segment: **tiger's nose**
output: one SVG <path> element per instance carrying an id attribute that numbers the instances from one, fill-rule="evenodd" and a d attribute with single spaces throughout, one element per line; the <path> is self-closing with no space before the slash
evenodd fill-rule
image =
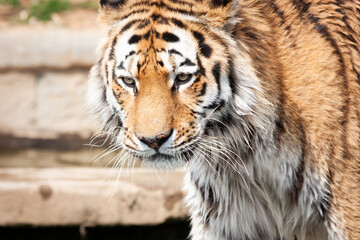
<path id="1" fill-rule="evenodd" d="M 173 130 L 172 128 L 168 133 L 164 134 L 160 134 L 154 137 L 138 137 L 139 140 L 149 146 L 149 147 L 154 149 L 157 150 L 161 147 L 161 145 L 167 141 L 172 134 Z"/>

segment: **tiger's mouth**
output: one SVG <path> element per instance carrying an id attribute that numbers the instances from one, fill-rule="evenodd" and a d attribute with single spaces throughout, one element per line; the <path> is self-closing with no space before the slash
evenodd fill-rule
<path id="1" fill-rule="evenodd" d="M 152 167 L 160 164 L 168 166 L 172 165 L 175 167 L 180 167 L 184 164 L 188 162 L 193 158 L 194 152 L 193 150 L 189 149 L 180 152 L 176 152 L 172 154 L 166 154 L 158 152 L 154 154 L 145 156 L 139 156 L 139 160 L 146 166 L 148 166 Z"/>
<path id="2" fill-rule="evenodd" d="M 184 165 L 191 160 L 198 150 L 197 143 L 201 138 L 198 134 L 192 133 L 191 137 L 187 138 L 180 134 L 176 134 L 177 130 L 170 130 L 167 134 L 157 135 L 154 137 L 141 137 L 136 134 L 131 132 L 129 133 L 124 130 L 120 134 L 118 144 L 119 145 L 132 156 L 138 159 L 142 164 L 148 167 L 154 167 L 163 165 L 171 168 Z M 127 131 L 132 131 L 127 128 Z"/>
<path id="3" fill-rule="evenodd" d="M 172 155 L 169 155 L 161 153 L 156 153 L 156 154 L 146 157 L 142 157 L 149 161 L 160 161 L 158 160 L 165 161 L 170 161 L 174 159 L 176 157 Z"/>

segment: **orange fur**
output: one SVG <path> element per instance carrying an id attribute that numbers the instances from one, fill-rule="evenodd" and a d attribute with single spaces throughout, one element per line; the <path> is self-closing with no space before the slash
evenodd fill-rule
<path id="1" fill-rule="evenodd" d="M 200 1 L 150 0 L 143 5 L 137 4 L 140 0 L 129 0 L 116 8 L 102 5 L 100 21 L 113 26 L 110 32 L 108 42 L 104 48 L 103 74 L 106 65 L 110 66 L 112 60 L 108 60 L 112 43 L 124 26 L 113 25 L 121 20 L 150 19 L 150 15 L 157 14 L 167 19 L 178 18 L 186 25 L 186 31 L 198 31 L 204 35 L 206 43 L 214 49 L 209 59 L 202 57 L 206 71 L 217 61 L 223 66 L 227 64 L 228 41 L 218 33 L 230 34 L 239 43 L 238 47 L 244 55 L 250 59 L 251 64 L 260 80 L 261 91 L 256 93 L 259 97 L 259 107 L 270 108 L 274 116 L 274 122 L 277 126 L 274 136 L 279 148 L 303 149 L 302 178 L 306 178 L 306 174 L 312 174 L 328 185 L 331 196 L 325 219 L 327 226 L 341 232 L 337 237 L 354 240 L 360 239 L 360 43 L 360 1 L 296 0 L 238 0 L 237 8 L 233 8 L 232 1 L 222 7 L 212 7 L 209 0 Z M 140 41 L 136 50 L 147 50 L 145 55 L 139 55 L 144 70 L 136 75 L 140 83 L 139 94 L 134 97 L 117 85 L 108 71 L 108 77 L 118 101 L 127 114 L 127 127 L 130 133 L 143 136 L 155 136 L 168 131 L 172 128 L 178 129 L 179 133 L 190 138 L 192 133 L 185 133 L 195 119 L 187 106 L 195 105 L 202 83 L 208 81 L 210 86 L 215 86 L 214 80 L 203 79 L 185 91 L 183 96 L 174 96 L 166 82 L 169 77 L 169 72 L 157 63 L 158 59 L 154 50 L 166 47 L 164 42 L 153 42 L 151 36 L 148 41 Z M 151 22 L 150 28 L 159 32 L 170 31 L 172 27 Z M 292 190 L 295 200 L 304 187 L 301 182 Z M 185 12 L 201 20 L 193 21 L 182 19 L 181 12 Z M 137 34 L 146 34 L 148 27 L 138 31 Z"/>

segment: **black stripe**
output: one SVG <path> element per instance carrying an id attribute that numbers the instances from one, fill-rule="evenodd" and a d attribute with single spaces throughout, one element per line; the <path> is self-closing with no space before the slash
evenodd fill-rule
<path id="1" fill-rule="evenodd" d="M 198 55 L 197 56 L 197 61 L 199 69 L 198 71 L 200 75 L 205 76 L 206 76 L 206 72 L 204 67 L 203 66 L 201 61 Z"/>
<path id="2" fill-rule="evenodd" d="M 236 83 L 237 80 L 235 72 L 234 65 L 231 59 L 228 64 L 229 66 L 229 82 L 231 90 L 233 94 L 233 95 L 237 93 L 238 91 L 238 87 Z"/>
<path id="3" fill-rule="evenodd" d="M 331 206 L 332 194 L 330 186 L 333 184 L 332 168 L 330 166 L 327 176 L 326 188 L 328 191 L 323 192 L 326 194 L 322 198 L 318 204 L 321 211 L 320 214 L 321 217 L 329 221 L 328 216 Z"/>
<path id="4" fill-rule="evenodd" d="M 106 84 L 101 84 L 102 92 L 101 100 L 102 102 L 106 102 Z M 98 62 L 97 65 L 97 69 L 101 69 L 102 65 L 103 59 L 102 57 Z M 97 78 L 99 79 L 103 79 L 103 77 L 101 73 L 102 72 L 98 70 L 97 73 Z M 105 70 L 107 73 L 107 65 L 105 65 Z M 107 80 L 107 75 L 106 78 Z"/>
<path id="5" fill-rule="evenodd" d="M 147 19 L 142 21 L 138 24 L 137 29 L 142 29 L 146 27 L 150 24 L 150 20 Z"/>
<path id="6" fill-rule="evenodd" d="M 302 123 L 300 121 L 297 128 L 301 131 L 300 132 L 301 152 L 299 160 L 299 163 L 296 170 L 293 181 L 293 185 L 291 193 L 291 196 L 294 201 L 297 202 L 301 191 L 303 186 L 304 181 L 305 161 L 305 153 L 306 145 L 305 134 Z"/>
<path id="7" fill-rule="evenodd" d="M 170 52 L 168 53 L 172 54 L 176 54 L 180 56 L 183 56 L 181 53 L 174 49 L 172 49 L 168 51 Z"/>
<path id="8" fill-rule="evenodd" d="M 166 32 L 165 31 L 162 35 L 162 39 L 168 42 L 177 42 L 179 41 L 179 37 L 172 33 Z"/>
<path id="9" fill-rule="evenodd" d="M 154 29 L 153 32 L 155 34 L 155 38 L 158 39 L 160 38 L 160 33 Z"/>
<path id="10" fill-rule="evenodd" d="M 125 60 L 129 57 L 135 54 L 135 51 L 131 51 L 125 56 Z M 123 63 L 123 62 L 122 61 L 122 63 Z"/>
<path id="11" fill-rule="evenodd" d="M 273 11 L 281 20 L 280 24 L 283 25 L 284 25 L 286 21 L 285 19 L 284 12 L 279 9 L 275 1 L 273 0 L 271 0 L 271 3 L 269 3 L 273 10 Z M 286 26 L 285 29 L 288 30 L 290 29 L 290 26 Z"/>
<path id="12" fill-rule="evenodd" d="M 189 15 L 205 15 L 208 13 L 206 12 L 200 11 L 196 12 L 196 11 L 194 12 L 191 7 L 190 9 L 188 6 L 182 6 L 181 5 L 178 7 L 171 7 L 167 5 L 163 2 L 154 2 L 145 1 L 141 2 L 138 2 L 132 5 L 131 7 L 140 6 L 151 6 L 149 7 L 155 6 L 159 8 L 164 8 L 170 11 L 182 14 Z M 182 8 L 178 8 L 181 6 Z"/>
<path id="13" fill-rule="evenodd" d="M 344 2 L 343 0 L 336 0 L 336 5 L 340 8 L 335 10 L 339 12 L 343 15 L 341 19 L 344 24 L 345 24 L 346 28 L 346 29 L 349 33 L 348 34 L 344 34 L 344 33 L 340 31 L 336 31 L 336 34 L 337 33 L 351 42 L 351 43 L 346 44 L 345 47 L 349 50 L 347 54 L 348 55 L 350 55 L 349 58 L 350 63 L 352 67 L 353 72 L 357 75 L 355 80 L 359 85 L 360 83 L 360 76 L 359 72 L 354 68 L 357 67 L 354 63 L 354 59 L 353 54 L 359 56 L 360 53 L 358 44 L 353 35 L 358 35 L 358 33 L 354 31 L 353 27 L 349 24 L 348 19 L 349 19 L 347 14 L 346 13 L 343 9 L 347 11 L 353 11 L 353 9 L 349 8 L 343 6 Z M 360 128 L 360 115 L 359 108 L 356 108 L 356 115 L 358 119 L 358 122 L 357 124 Z M 344 145 L 345 151 L 345 157 L 349 155 L 350 155 L 349 151 L 347 148 L 346 142 Z M 345 134 L 344 136 L 346 141 L 346 130 L 348 129 L 345 129 Z M 360 18 L 359 17 L 356 19 L 360 21 Z M 351 51 L 355 49 L 355 53 Z M 350 103 L 350 99 L 348 98 L 348 102 Z M 358 105 L 358 101 L 356 101 L 357 106 Z M 349 107 L 347 110 L 349 113 Z M 346 117 L 349 118 L 349 116 Z M 352 49 L 349 48 L 351 47 Z M 347 95 L 348 97 L 348 92 Z"/>
<path id="14" fill-rule="evenodd" d="M 254 28 L 249 27 L 245 27 L 243 28 L 242 29 L 243 33 L 244 31 L 245 36 L 249 38 L 256 39 L 256 40 L 261 38 L 261 35 L 257 33 L 256 34 L 257 30 Z"/>
<path id="15" fill-rule="evenodd" d="M 123 126 L 123 124 L 120 118 L 120 116 L 118 116 L 118 125 L 117 123 L 118 127 L 117 129 L 120 130 Z"/>
<path id="16" fill-rule="evenodd" d="M 143 1 L 137 2 L 131 5 L 130 8 L 132 8 L 138 6 L 152 6 L 150 1 L 146 0 L 147 1 Z"/>
<path id="17" fill-rule="evenodd" d="M 159 60 L 161 61 L 157 61 L 157 65 L 158 64 L 163 67 L 164 65 L 163 61 Z"/>
<path id="18" fill-rule="evenodd" d="M 108 119 L 104 125 L 103 129 L 102 130 L 102 131 L 109 130 L 109 129 L 111 125 L 112 120 L 116 117 L 116 113 L 112 113 L 112 114 Z"/>
<path id="19" fill-rule="evenodd" d="M 188 109 L 190 112 L 189 114 L 193 117 L 198 117 L 195 115 L 202 115 L 202 113 L 198 112 L 195 111 L 188 106 L 186 105 L 183 106 Z M 193 129 L 196 127 L 193 127 L 195 126 L 191 127 Z M 192 126 L 191 124 L 190 126 Z"/>
<path id="20" fill-rule="evenodd" d="M 205 113 L 196 111 L 192 109 L 188 108 L 192 111 L 191 112 L 194 116 L 198 115 L 199 117 L 199 115 L 205 117 L 206 117 Z"/>
<path id="21" fill-rule="evenodd" d="M 207 58 L 209 58 L 210 57 L 212 52 L 212 48 L 208 45 L 205 43 L 205 40 L 204 35 L 197 31 L 192 31 L 193 34 L 196 39 L 197 39 L 201 54 Z"/>
<path id="22" fill-rule="evenodd" d="M 190 3 L 185 1 L 179 0 L 169 0 L 170 2 L 183 5 L 193 6 L 193 3 Z"/>
<path id="23" fill-rule="evenodd" d="M 135 10 L 125 15 L 121 16 L 122 17 L 116 20 L 121 20 L 125 19 L 134 14 L 149 12 L 151 10 L 149 9 L 142 9 L 144 8 L 136 10 Z"/>
<path id="24" fill-rule="evenodd" d="M 109 83 L 109 79 L 108 66 L 109 65 L 105 64 L 105 73 L 107 81 L 108 85 Z"/>
<path id="25" fill-rule="evenodd" d="M 193 8 L 186 8 L 186 10 L 184 9 L 179 8 L 175 8 L 164 5 L 163 7 L 170 11 L 177 13 L 179 13 L 187 15 L 206 15 L 207 13 L 208 12 L 204 12 L 198 11 L 200 12 L 195 12 L 191 9 Z"/>
<path id="26" fill-rule="evenodd" d="M 162 17 L 158 14 L 154 14 L 156 13 L 153 14 L 149 17 L 154 21 L 158 20 L 158 18 Z"/>
<path id="27" fill-rule="evenodd" d="M 168 25 L 169 23 L 168 19 L 164 17 L 162 17 L 157 21 L 159 24 L 163 24 Z"/>
<path id="28" fill-rule="evenodd" d="M 125 69 L 124 64 L 124 63 L 122 60 L 117 68 L 118 69 Z"/>
<path id="29" fill-rule="evenodd" d="M 141 66 L 139 62 L 137 64 L 137 70 L 139 74 L 140 72 Z"/>
<path id="30" fill-rule="evenodd" d="M 180 67 L 183 66 L 195 66 L 197 65 L 190 60 L 191 59 L 186 58 L 184 62 L 180 63 Z"/>
<path id="31" fill-rule="evenodd" d="M 215 198 L 215 194 L 212 187 L 209 185 L 207 188 L 208 191 L 205 194 L 206 199 L 204 200 L 206 201 L 208 210 L 205 217 L 205 223 L 207 223 L 208 224 L 211 218 L 216 218 L 217 216 L 217 212 L 219 207 L 219 203 L 218 199 Z M 232 239 L 231 237 L 230 239 Z"/>
<path id="32" fill-rule="evenodd" d="M 185 24 L 181 21 L 177 19 L 173 18 L 171 18 L 170 21 L 175 25 L 180 28 L 186 28 Z"/>
<path id="33" fill-rule="evenodd" d="M 200 42 L 203 42 L 205 41 L 204 35 L 197 31 L 192 31 L 192 32 L 194 36 L 200 44 Z"/>
<path id="34" fill-rule="evenodd" d="M 199 97 L 200 97 L 206 94 L 206 91 L 207 85 L 205 81 L 202 86 L 201 92 L 196 96 Z"/>
<path id="35" fill-rule="evenodd" d="M 200 81 L 201 79 L 202 78 L 198 77 L 193 81 L 193 84 L 192 85 Z"/>
<path id="36" fill-rule="evenodd" d="M 179 85 L 174 83 L 171 89 L 172 92 L 174 92 L 178 91 L 179 87 Z"/>
<path id="37" fill-rule="evenodd" d="M 105 7 L 103 6 L 114 8 L 118 8 L 123 5 L 125 4 L 126 0 L 100 0 L 100 3 L 101 7 Z"/>
<path id="38" fill-rule="evenodd" d="M 225 114 L 221 115 L 220 122 L 214 122 L 213 124 L 224 133 L 224 131 L 229 131 L 229 128 L 225 128 L 223 124 L 223 123 L 227 124 L 231 124 L 232 122 L 236 122 L 236 121 L 230 112 L 226 112 Z"/>
<path id="39" fill-rule="evenodd" d="M 228 5 L 232 0 L 211 0 L 211 6 L 214 7 L 224 7 Z"/>
<path id="40" fill-rule="evenodd" d="M 116 77 L 115 70 L 116 67 L 114 66 L 111 72 L 112 76 L 112 81 L 115 81 Z"/>
<path id="41" fill-rule="evenodd" d="M 216 111 L 220 110 L 225 104 L 225 101 L 224 100 L 220 100 L 220 103 L 217 99 L 216 101 L 210 104 L 203 107 L 203 108 L 210 109 L 215 109 L 216 107 Z"/>
<path id="42" fill-rule="evenodd" d="M 121 93 L 117 94 L 114 89 L 112 89 L 113 94 L 117 100 L 119 97 L 120 99 Z M 119 86 L 120 86 L 117 82 L 116 84 Z M 121 102 L 120 104 L 122 104 Z"/>
<path id="43" fill-rule="evenodd" d="M 212 73 L 218 86 L 217 85 L 218 89 L 218 94 L 222 93 L 221 92 L 220 75 L 221 77 L 221 64 L 220 62 L 216 62 L 213 68 L 212 69 Z"/>
<path id="44" fill-rule="evenodd" d="M 340 35 L 344 38 L 345 38 L 353 43 L 357 44 L 356 43 L 356 41 L 352 35 L 348 34 L 345 33 L 340 31 L 336 31 L 336 33 Z"/>
<path id="45" fill-rule="evenodd" d="M 139 42 L 142 38 L 142 36 L 138 35 L 133 35 L 128 41 L 129 44 L 135 44 Z"/>
<path id="46" fill-rule="evenodd" d="M 350 25 L 348 21 L 347 22 L 348 17 L 346 13 L 343 9 L 343 8 L 349 11 L 352 11 L 352 9 L 348 9 L 343 7 L 342 5 L 344 2 L 345 1 L 337 0 L 336 2 L 339 7 L 339 9 L 336 9 L 336 11 L 341 12 L 343 16 L 341 19 L 345 23 L 346 27 L 349 32 L 348 34 L 344 34 L 346 33 L 340 31 L 336 31 L 338 34 L 352 42 L 351 44 L 347 44 L 348 49 L 350 47 L 352 47 L 354 51 L 355 49 L 356 54 L 359 54 L 360 52 L 358 44 L 352 34 L 359 34 L 355 32 L 354 32 L 353 28 Z M 355 73 L 357 77 L 356 81 L 360 84 L 360 76 L 359 72 L 355 69 L 355 65 L 352 58 L 350 60 L 353 70 Z M 357 9 L 357 10 L 360 15 L 360 9 Z M 360 18 L 357 19 L 360 21 Z M 339 27 L 342 28 L 344 27 Z"/>
<path id="47" fill-rule="evenodd" d="M 114 58 L 114 49 L 117 42 L 117 37 L 116 35 L 112 42 L 109 56 L 109 60 L 113 60 Z"/>
<path id="48" fill-rule="evenodd" d="M 147 40 L 150 36 L 150 31 L 149 31 L 142 36 L 143 38 L 143 39 Z"/>
<path id="49" fill-rule="evenodd" d="M 299 16 L 302 17 L 307 13 L 309 8 L 311 4 L 309 3 L 303 2 L 303 0 L 293 0 L 293 2 L 294 6 L 298 9 L 299 13 Z"/>
<path id="50" fill-rule="evenodd" d="M 161 24 L 168 24 L 169 22 L 167 18 L 162 16 L 158 14 L 155 14 L 155 13 L 150 16 L 150 17 L 152 20 L 157 22 Z"/>
<path id="51" fill-rule="evenodd" d="M 129 22 L 121 29 L 120 33 L 122 33 L 129 29 L 136 23 L 140 21 L 141 20 L 133 20 Z"/>
<path id="52" fill-rule="evenodd" d="M 307 3 L 303 0 L 293 0 L 293 4 L 299 10 L 299 15 L 303 20 L 305 16 L 311 23 L 315 25 L 314 29 L 318 31 L 330 44 L 334 48 L 334 52 L 338 57 L 341 68 L 340 73 L 344 80 L 343 82 L 345 102 L 343 108 L 344 115 L 343 117 L 342 126 L 345 126 L 348 121 L 349 113 L 349 102 L 350 104 L 349 93 L 348 80 L 346 74 L 346 68 L 344 58 L 337 43 L 330 33 L 327 27 L 319 22 L 320 19 L 313 14 L 311 14 L 308 10 L 310 6 L 310 3 Z M 348 128 L 344 127 L 344 133 L 342 143 L 343 141 L 344 147 L 343 145 L 344 151 L 344 159 L 348 159 L 349 153 L 347 143 L 347 129 Z"/>

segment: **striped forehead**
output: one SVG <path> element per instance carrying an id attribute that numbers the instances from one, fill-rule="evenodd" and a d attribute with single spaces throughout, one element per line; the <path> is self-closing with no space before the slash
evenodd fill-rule
<path id="1" fill-rule="evenodd" d="M 155 55 L 154 61 L 148 60 L 156 64 L 164 65 L 168 70 L 168 72 L 176 71 L 176 68 L 185 62 L 190 63 L 189 65 L 194 65 L 191 63 L 196 63 L 197 44 L 196 41 L 190 33 L 184 29 L 175 27 L 162 27 L 158 30 L 150 29 L 138 30 L 133 28 L 128 29 L 121 34 L 117 36 L 116 44 L 114 47 L 114 55 L 118 69 L 121 68 L 135 76 L 138 66 L 139 61 L 146 59 L 152 50 Z"/>

